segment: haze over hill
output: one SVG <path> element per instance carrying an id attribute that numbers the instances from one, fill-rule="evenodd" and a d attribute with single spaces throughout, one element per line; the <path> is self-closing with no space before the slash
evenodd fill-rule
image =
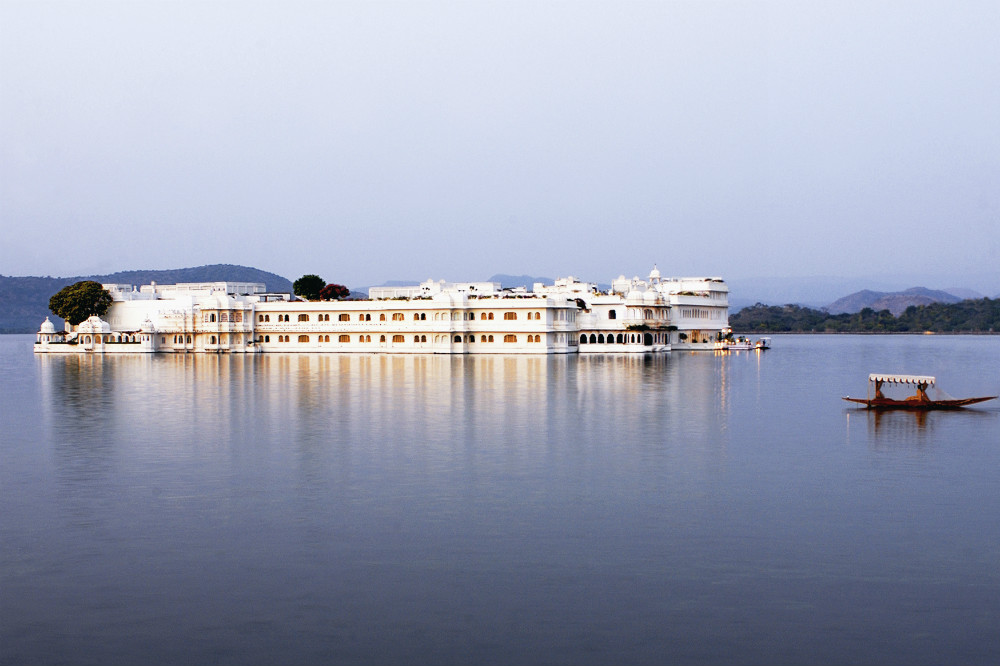
<path id="1" fill-rule="evenodd" d="M 290 292 L 292 288 L 291 282 L 282 276 L 251 267 L 228 264 L 216 264 L 189 268 L 161 270 L 137 270 L 121 271 L 109 274 L 69 277 L 18 277 L 0 276 L 0 333 L 34 333 L 48 315 L 58 328 L 62 326 L 62 320 L 52 314 L 48 307 L 50 297 L 64 287 L 79 281 L 92 280 L 105 284 L 111 283 L 141 285 L 150 283 L 169 284 L 181 282 L 205 282 L 220 281 L 264 283 L 269 291 L 280 292 Z"/>
<path id="2" fill-rule="evenodd" d="M 946 292 L 961 299 L 990 297 L 1000 299 L 1000 270 L 987 273 L 942 273 L 931 276 L 924 274 L 882 274 L 846 277 L 830 276 L 790 277 L 745 277 L 725 278 L 730 290 L 730 304 L 732 312 L 757 303 L 776 305 L 794 304 L 815 308 L 824 308 L 830 306 L 837 300 L 862 291 L 870 291 L 887 294 L 904 292 L 909 289 L 924 288 L 934 291 Z"/>
<path id="3" fill-rule="evenodd" d="M 941 290 L 932 290 L 921 287 L 915 287 L 899 292 L 880 292 L 868 290 L 863 290 L 836 300 L 825 308 L 830 314 L 849 313 L 856 313 L 865 308 L 870 308 L 876 311 L 889 310 L 894 316 L 898 316 L 904 312 L 906 308 L 915 305 L 928 305 L 934 303 L 955 303 L 964 299 L 949 292 Z"/>
<path id="4" fill-rule="evenodd" d="M 985 275 L 970 275 L 965 286 L 945 289 L 930 289 L 922 287 L 884 288 L 896 284 L 905 277 L 834 278 L 830 277 L 800 278 L 740 278 L 729 280 L 731 315 L 755 303 L 776 305 L 795 304 L 838 312 L 857 312 L 866 307 L 877 310 L 888 309 L 897 315 L 909 306 L 936 302 L 951 303 L 970 298 L 982 298 L 983 294 L 971 286 L 1000 285 L 1000 273 Z M 263 282 L 273 292 L 292 292 L 292 284 L 288 278 L 252 267 L 229 264 L 213 265 L 167 270 L 130 270 L 101 275 L 69 277 L 0 277 L 0 333 L 34 333 L 47 315 L 61 325 L 48 309 L 48 299 L 63 287 L 81 280 L 91 279 L 103 283 L 147 284 L 152 281 L 159 283 L 218 281 Z M 530 287 L 536 282 L 553 284 L 553 277 L 497 273 L 484 280 L 500 283 L 503 288 Z M 388 280 L 378 286 L 418 285 L 422 280 Z M 351 287 L 352 297 L 366 297 L 367 287 Z M 601 289 L 609 289 L 609 284 L 597 282 L 590 276 L 578 276 L 581 280 L 593 282 Z M 988 292 L 1000 295 L 995 289 Z"/>

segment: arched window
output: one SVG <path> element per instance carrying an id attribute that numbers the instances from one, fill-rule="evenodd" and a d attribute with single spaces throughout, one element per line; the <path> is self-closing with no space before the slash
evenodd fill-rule
<path id="1" fill-rule="evenodd" d="M 414 313 L 413 316 L 413 320 L 415 321 L 419 321 L 420 318 L 419 313 Z"/>
<path id="2" fill-rule="evenodd" d="M 618 334 L 616 338 L 616 342 L 619 344 L 622 344 L 624 340 L 623 335 L 624 334 Z"/>
<path id="3" fill-rule="evenodd" d="M 264 338 L 264 342 L 269 342 L 269 335 L 265 335 Z"/>
<path id="4" fill-rule="evenodd" d="M 425 335 L 421 335 L 420 338 L 420 342 L 425 343 L 427 342 L 427 336 Z"/>
<path id="5" fill-rule="evenodd" d="M 210 313 L 210 322 L 215 322 L 216 320 L 216 316 L 213 312 L 211 315 Z"/>
<path id="6" fill-rule="evenodd" d="M 260 314 L 259 316 L 258 314 L 258 320 L 259 322 L 263 322 L 264 320 L 264 315 Z"/>
<path id="7" fill-rule="evenodd" d="M 535 311 L 535 320 L 540 320 L 540 312 Z"/>
<path id="8" fill-rule="evenodd" d="M 605 341 L 604 335 L 599 333 L 597 342 L 602 345 Z"/>
<path id="9" fill-rule="evenodd" d="M 309 315 L 307 314 L 299 314 L 297 318 L 298 323 L 299 322 L 308 322 L 309 320 Z"/>
<path id="10" fill-rule="evenodd" d="M 392 339 L 393 343 L 402 343 L 406 340 L 404 340 L 404 336 L 400 334 L 395 334 Z"/>
<path id="11" fill-rule="evenodd" d="M 494 313 L 490 312 L 489 314 L 488 312 L 488 320 L 493 320 L 494 318 Z"/>
<path id="12" fill-rule="evenodd" d="M 483 312 L 480 317 L 481 320 L 486 320 L 487 318 L 487 313 Z"/>
<path id="13" fill-rule="evenodd" d="M 515 312 L 505 312 L 504 315 L 504 320 L 516 320 L 517 318 L 517 313 Z"/>
<path id="14" fill-rule="evenodd" d="M 653 311 L 650 309 L 645 309 L 644 311 L 644 315 L 643 315 L 645 319 L 653 319 Z"/>
<path id="15" fill-rule="evenodd" d="M 404 317 L 403 313 L 393 313 L 392 316 L 392 320 L 395 321 L 403 321 Z"/>
<path id="16" fill-rule="evenodd" d="M 346 334 L 343 334 L 338 336 L 338 342 L 343 343 L 349 343 L 350 341 L 350 336 Z"/>
<path id="17" fill-rule="evenodd" d="M 617 318 L 617 314 L 615 310 L 611 309 L 608 313 L 608 317 L 610 320 L 614 320 Z"/>
<path id="18" fill-rule="evenodd" d="M 476 341 L 475 335 L 470 334 L 468 337 L 468 342 L 471 343 L 475 343 Z"/>
<path id="19" fill-rule="evenodd" d="M 301 343 L 308 343 L 309 341 L 309 336 L 307 335 L 299 335 L 298 338 L 298 342 Z"/>
<path id="20" fill-rule="evenodd" d="M 350 320 L 350 315 L 346 313 L 343 313 L 338 316 L 338 321 L 345 322 L 351 321 Z"/>
<path id="21" fill-rule="evenodd" d="M 517 336 L 514 334 L 506 334 L 504 337 L 504 342 L 507 343 L 516 343 L 517 341 Z"/>
<path id="22" fill-rule="evenodd" d="M 381 313 L 379 317 L 379 321 L 386 321 L 386 317 L 385 313 Z"/>
<path id="23" fill-rule="evenodd" d="M 381 335 L 380 338 L 380 343 L 385 343 L 386 341 L 386 337 L 385 335 Z"/>
<path id="24" fill-rule="evenodd" d="M 586 344 L 587 342 L 587 337 L 585 334 L 581 334 L 579 342 L 581 343 L 579 344 Z"/>
<path id="25" fill-rule="evenodd" d="M 487 338 L 486 335 L 482 335 L 480 339 L 480 341 L 484 343 L 487 342 Z"/>
<path id="26" fill-rule="evenodd" d="M 419 343 L 420 341 L 420 337 L 419 335 L 415 335 L 414 338 L 414 343 Z"/>
<path id="27" fill-rule="evenodd" d="M 492 335 L 488 335 L 487 341 L 491 343 L 494 342 L 494 336 Z"/>
<path id="28" fill-rule="evenodd" d="M 597 343 L 597 339 L 595 334 L 591 334 L 589 340 L 589 341 L 591 344 L 595 344 Z"/>
<path id="29" fill-rule="evenodd" d="M 462 338 L 461 335 L 455 335 L 453 341 L 457 343 L 458 343 L 462 342 Z"/>
<path id="30" fill-rule="evenodd" d="M 216 344 L 216 336 L 212 335 L 211 337 L 210 335 L 210 344 Z"/>

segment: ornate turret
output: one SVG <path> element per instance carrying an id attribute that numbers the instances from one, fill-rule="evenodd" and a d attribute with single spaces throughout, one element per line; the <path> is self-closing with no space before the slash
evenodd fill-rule
<path id="1" fill-rule="evenodd" d="M 36 337 L 36 342 L 40 344 L 47 345 L 53 342 L 62 342 L 64 334 L 56 332 L 54 324 L 51 321 L 47 315 L 45 320 L 41 325 Z"/>

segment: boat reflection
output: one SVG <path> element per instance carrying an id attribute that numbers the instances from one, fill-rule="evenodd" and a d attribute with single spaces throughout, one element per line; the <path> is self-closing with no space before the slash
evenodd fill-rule
<path id="1" fill-rule="evenodd" d="M 886 447 L 922 445 L 933 437 L 936 430 L 956 420 L 963 420 L 996 417 L 995 411 L 971 409 L 943 411 L 923 410 L 884 410 L 860 408 L 846 410 L 849 418 L 861 418 L 865 420 L 870 443 L 878 447 Z"/>

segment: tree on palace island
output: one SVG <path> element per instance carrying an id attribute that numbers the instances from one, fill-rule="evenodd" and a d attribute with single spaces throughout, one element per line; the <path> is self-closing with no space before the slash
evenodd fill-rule
<path id="1" fill-rule="evenodd" d="M 318 300 L 320 297 L 320 292 L 326 284 L 322 278 L 314 274 L 308 274 L 302 276 L 293 283 L 293 291 L 295 295 L 307 300 Z"/>
<path id="2" fill-rule="evenodd" d="M 342 285 L 330 283 L 324 286 L 319 293 L 319 298 L 324 301 L 345 299 L 349 297 L 350 293 L 350 289 Z"/>
<path id="3" fill-rule="evenodd" d="M 72 325 L 80 324 L 92 315 L 103 316 L 107 311 L 113 301 L 111 294 L 95 281 L 82 281 L 65 287 L 50 298 L 49 307 L 54 314 L 64 319 Z"/>

